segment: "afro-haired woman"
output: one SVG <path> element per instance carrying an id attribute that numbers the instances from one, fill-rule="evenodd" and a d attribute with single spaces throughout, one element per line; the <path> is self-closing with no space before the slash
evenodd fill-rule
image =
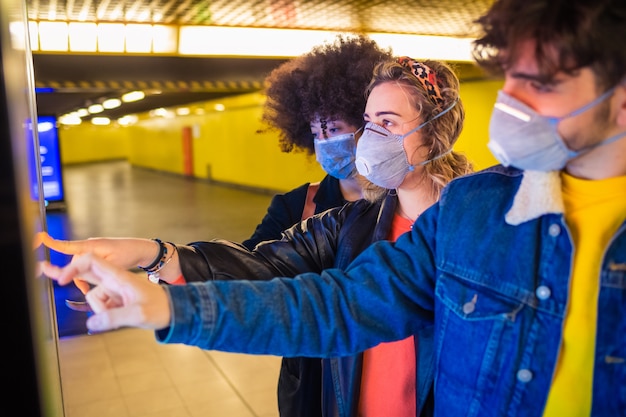
<path id="1" fill-rule="evenodd" d="M 267 124 L 267 131 L 274 131 L 278 133 L 281 150 L 285 152 L 300 151 L 314 156 L 327 174 L 320 182 L 304 184 L 286 193 L 274 196 L 265 216 L 251 237 L 242 243 L 251 250 L 261 241 L 279 239 L 282 232 L 303 219 L 331 208 L 362 198 L 361 183 L 354 164 L 355 146 L 355 134 L 363 124 L 363 114 L 366 102 L 365 92 L 377 63 L 392 59 L 391 51 L 380 48 L 373 40 L 361 35 L 344 34 L 337 36 L 334 42 L 320 45 L 305 54 L 286 62 L 271 72 L 266 79 L 266 99 L 261 120 Z"/>

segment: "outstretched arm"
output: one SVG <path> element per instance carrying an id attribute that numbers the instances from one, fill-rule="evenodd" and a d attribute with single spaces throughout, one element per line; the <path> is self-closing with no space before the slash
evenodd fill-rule
<path id="1" fill-rule="evenodd" d="M 96 287 L 87 293 L 87 299 L 96 313 L 86 323 L 91 331 L 103 331 L 125 326 L 139 327 L 157 330 L 157 337 L 161 342 L 194 345 L 202 348 L 234 352 L 288 356 L 341 356 L 358 352 L 382 342 L 400 340 L 432 324 L 434 288 L 432 259 L 429 251 L 419 251 L 410 237 L 417 237 L 414 230 L 413 236 L 405 235 L 395 244 L 384 242 L 375 243 L 367 250 L 344 272 L 336 269 L 326 270 L 320 275 L 311 273 L 301 275 L 293 279 L 274 279 L 270 281 L 213 281 L 175 286 L 158 285 L 136 278 L 134 274 L 111 264 L 92 254 L 76 256 L 63 269 L 43 262 L 41 271 L 64 286 L 79 275 Z"/>
<path id="2" fill-rule="evenodd" d="M 34 241 L 62 254 L 77 256 L 92 253 L 116 266 L 127 270 L 150 265 L 160 253 L 159 244 L 152 239 L 132 238 L 91 238 L 84 240 L 65 240 L 55 239 L 45 232 L 39 232 Z M 164 242 L 171 257 L 159 272 L 160 278 L 167 282 L 172 282 L 179 278 L 181 274 L 178 255 L 172 243 Z M 83 288 L 79 287 L 84 294 Z"/>

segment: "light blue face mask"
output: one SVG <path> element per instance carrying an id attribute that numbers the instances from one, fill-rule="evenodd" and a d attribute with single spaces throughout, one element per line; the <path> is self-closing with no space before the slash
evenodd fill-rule
<path id="1" fill-rule="evenodd" d="M 350 133 L 332 137 L 325 139 L 314 139 L 314 146 L 317 161 L 328 174 L 339 179 L 346 179 L 354 177 L 357 172 L 354 164 L 356 148 L 355 133 Z"/>
<path id="2" fill-rule="evenodd" d="M 400 186 L 409 172 L 414 171 L 415 167 L 425 165 L 450 153 L 451 149 L 436 157 L 411 165 L 403 145 L 404 138 L 419 130 L 432 121 L 442 116 L 449 111 L 456 105 L 456 101 L 440 113 L 403 135 L 395 134 L 383 127 L 369 121 L 365 126 L 363 133 L 359 139 L 356 149 L 356 166 L 359 173 L 374 184 L 387 189 L 395 189 Z"/>
<path id="3" fill-rule="evenodd" d="M 589 147 L 576 151 L 569 149 L 564 142 L 557 129 L 558 123 L 564 119 L 574 117 L 590 109 L 609 98 L 616 88 L 612 88 L 586 105 L 562 117 L 552 117 L 539 115 L 529 107 L 506 93 L 500 91 L 491 117 L 488 147 L 497 160 L 504 166 L 513 166 L 523 170 L 550 171 L 563 169 L 568 161 L 596 147 L 610 143 L 626 135 L 626 131 L 605 139 L 601 142 Z"/>

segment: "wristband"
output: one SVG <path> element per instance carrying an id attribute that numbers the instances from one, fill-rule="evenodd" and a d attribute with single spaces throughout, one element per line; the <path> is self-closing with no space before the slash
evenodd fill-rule
<path id="1" fill-rule="evenodd" d="M 163 261 L 167 253 L 167 248 L 160 239 L 154 237 L 153 241 L 157 243 L 159 247 L 159 251 L 156 257 L 153 262 L 149 265 L 145 267 L 139 266 L 138 267 L 146 272 L 149 272 L 157 267 L 158 267 L 159 263 Z"/>
<path id="2" fill-rule="evenodd" d="M 160 239 L 153 239 L 159 244 L 160 248 L 160 252 L 161 256 L 156 264 L 150 268 L 140 268 L 147 272 L 149 280 L 154 283 L 159 283 L 160 277 L 159 272 L 172 260 L 177 249 L 176 245 L 171 242 L 166 242 L 171 244 L 174 249 L 170 256 L 167 256 L 168 252 L 167 247 Z"/>

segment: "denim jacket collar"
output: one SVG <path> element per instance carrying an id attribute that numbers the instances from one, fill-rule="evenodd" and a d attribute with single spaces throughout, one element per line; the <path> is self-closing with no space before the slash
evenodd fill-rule
<path id="1" fill-rule="evenodd" d="M 516 194 L 512 205 L 505 217 L 506 223 L 515 226 L 537 218 L 549 213 L 564 214 L 564 206 L 561 189 L 561 184 L 560 171 L 552 171 L 548 172 L 532 171 L 525 171 L 519 188 Z"/>

